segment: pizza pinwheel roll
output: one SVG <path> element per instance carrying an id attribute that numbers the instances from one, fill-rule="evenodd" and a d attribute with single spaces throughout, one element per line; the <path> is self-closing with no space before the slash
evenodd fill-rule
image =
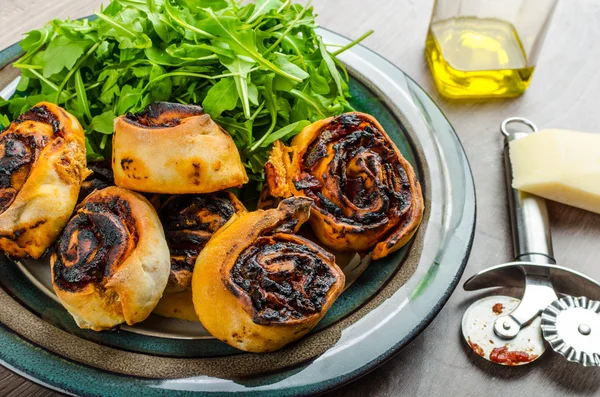
<path id="1" fill-rule="evenodd" d="M 41 102 L 20 116 L 0 133 L 0 249 L 15 257 L 26 257 L 39 258 L 56 239 L 72 213 L 76 203 L 81 183 L 86 175 L 86 155 L 83 129 L 77 120 L 63 109 L 51 103 Z"/>
<path id="2" fill-rule="evenodd" d="M 248 179 L 238 151 L 230 135 L 217 124 L 198 106 L 160 102 L 148 105 L 143 112 L 119 117 L 115 120 L 115 132 L 113 136 L 113 161 L 112 165 L 116 185 L 138 191 L 144 192 L 174 194 L 206 193 L 215 192 L 247 183 Z"/>
<path id="3" fill-rule="evenodd" d="M 310 224 L 319 241 L 328 248 L 338 251 L 372 251 L 373 260 L 381 258 L 405 245 L 416 231 L 423 217 L 424 203 L 420 184 L 412 167 L 406 160 L 374 117 L 361 113 L 348 113 L 313 123 L 301 131 L 292 141 L 290 147 L 276 143 L 265 166 L 269 195 L 276 197 L 305 196 L 313 199 Z"/>
<path id="4" fill-rule="evenodd" d="M 92 193 L 82 202 L 62 233 L 51 256 L 51 264 L 53 287 L 60 301 L 75 319 L 79 327 L 98 331 L 112 328 L 123 323 L 130 325 L 143 321 L 152 311 L 161 297 L 166 286 L 170 271 L 169 252 L 161 224 L 155 210 L 147 200 L 138 194 L 122 188 L 113 186 Z"/>
<path id="5" fill-rule="evenodd" d="M 193 309 L 191 294 L 191 284 L 192 274 L 198 255 L 213 235 L 219 229 L 236 214 L 247 212 L 245 208 L 235 195 L 226 191 L 216 193 L 193 195 L 178 195 L 170 197 L 162 206 L 159 211 L 159 217 L 163 226 L 171 258 L 171 272 L 165 294 L 155 309 L 155 313 L 163 316 L 198 321 Z"/>
<path id="6" fill-rule="evenodd" d="M 311 200 L 306 198 L 290 198 L 282 201 L 276 209 L 260 210 L 239 215 L 218 231 L 199 254 L 193 274 L 192 287 L 194 306 L 201 323 L 213 336 L 226 343 L 241 350 L 253 352 L 264 352 L 276 350 L 308 333 L 322 318 L 343 290 L 345 279 L 344 275 L 335 262 L 334 256 L 312 242 L 294 234 L 303 223 L 307 221 L 310 213 Z"/>

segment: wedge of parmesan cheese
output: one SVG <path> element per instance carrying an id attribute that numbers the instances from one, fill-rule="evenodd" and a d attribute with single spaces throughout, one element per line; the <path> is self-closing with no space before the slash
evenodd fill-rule
<path id="1" fill-rule="evenodd" d="M 513 171 L 513 187 L 517 189 L 549 199 L 597 213 L 600 213 L 600 134 L 588 133 L 566 130 L 549 129 L 512 141 L 509 148 Z"/>

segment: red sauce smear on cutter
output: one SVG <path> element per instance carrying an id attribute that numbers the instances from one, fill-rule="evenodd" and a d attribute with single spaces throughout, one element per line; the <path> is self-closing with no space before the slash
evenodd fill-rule
<path id="1" fill-rule="evenodd" d="M 492 311 L 498 315 L 503 313 L 503 311 L 504 307 L 502 303 L 497 303 L 492 307 Z"/>
<path id="2" fill-rule="evenodd" d="M 502 347 L 498 347 L 493 349 L 490 355 L 490 361 L 510 366 L 530 362 L 534 360 L 539 356 L 535 355 L 532 355 L 528 353 L 520 351 L 508 351 L 508 346 L 504 346 Z"/>

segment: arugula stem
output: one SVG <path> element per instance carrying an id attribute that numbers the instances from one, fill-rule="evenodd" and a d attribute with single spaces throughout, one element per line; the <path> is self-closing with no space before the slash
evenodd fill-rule
<path id="1" fill-rule="evenodd" d="M 248 120 L 251 117 L 249 100 L 248 87 L 247 79 L 244 77 L 238 75 L 233 77 L 237 87 L 238 93 L 242 102 L 242 104 L 244 115 Z"/>
<path id="2" fill-rule="evenodd" d="M 279 45 L 283 39 L 295 26 L 298 22 L 304 15 L 304 14 L 309 7 L 310 7 L 312 0 L 308 0 L 306 4 L 302 9 L 302 10 L 290 24 L 286 30 L 282 33 L 281 37 L 278 38 L 275 43 L 270 46 L 265 52 L 262 56 L 269 53 Z"/>
<path id="3" fill-rule="evenodd" d="M 275 128 L 277 120 L 277 113 L 275 113 L 272 117 L 271 124 L 269 128 L 258 141 L 256 141 L 254 145 L 250 148 L 249 152 L 252 153 L 260 147 L 267 138 L 267 137 L 271 135 Z"/>
<path id="4" fill-rule="evenodd" d="M 32 74 L 33 74 L 39 79 L 45 83 L 50 87 L 56 91 L 57 89 L 58 91 L 58 86 L 57 86 L 49 80 L 44 77 L 34 69 L 29 69 Z"/>
<path id="5" fill-rule="evenodd" d="M 271 33 L 283 28 L 285 26 L 282 24 L 278 24 L 266 30 L 265 32 Z"/>
<path id="6" fill-rule="evenodd" d="M 327 116 L 323 113 L 319 105 L 316 103 L 309 97 L 304 93 L 295 89 L 290 89 L 289 93 L 297 98 L 302 100 L 315 109 L 323 119 Z"/>
<path id="7" fill-rule="evenodd" d="M 91 113 L 89 108 L 89 104 L 81 73 L 81 69 L 79 67 L 75 74 L 75 83 L 76 93 L 78 101 L 79 107 L 83 109 L 83 112 L 90 122 L 92 118 Z"/>
<path id="8" fill-rule="evenodd" d="M 226 77 L 234 77 L 237 75 L 233 73 L 226 73 L 218 75 L 212 76 L 204 74 L 184 72 L 172 72 L 168 73 L 165 73 L 156 77 L 152 80 L 148 82 L 140 94 L 139 98 L 137 102 L 139 103 L 143 95 L 152 85 L 161 80 L 170 77 L 176 76 L 193 77 L 205 79 L 214 80 Z"/>
<path id="9" fill-rule="evenodd" d="M 103 134 L 103 136 L 100 145 L 99 144 L 100 149 L 104 149 L 106 145 L 109 135 L 110 134 Z"/>
<path id="10" fill-rule="evenodd" d="M 84 90 L 89 91 L 100 86 L 102 84 L 98 82 L 95 83 L 89 86 Z"/>
<path id="11" fill-rule="evenodd" d="M 265 101 L 263 101 L 259 106 L 252 116 L 247 120 L 252 121 L 254 121 L 260 112 L 264 108 L 265 104 Z"/>
<path id="12" fill-rule="evenodd" d="M 231 33 L 222 23 L 216 15 L 212 9 L 207 8 L 206 11 L 209 16 L 226 32 L 229 34 L 230 39 L 234 41 L 238 45 L 251 57 L 258 63 L 262 66 L 273 71 L 278 74 L 291 80 L 297 82 L 302 82 L 302 80 L 297 77 L 290 74 L 280 69 L 274 64 L 265 58 L 258 52 L 241 41 L 236 35 Z"/>
<path id="13" fill-rule="evenodd" d="M 15 63 L 14 62 L 13 67 L 23 69 L 36 69 L 40 70 L 43 69 L 43 66 L 39 65 L 33 65 L 17 63 Z"/>
<path id="14" fill-rule="evenodd" d="M 84 56 L 80 58 L 74 66 L 67 74 L 60 85 L 57 89 L 57 92 L 55 98 L 55 103 L 59 104 L 60 95 L 65 86 L 70 79 L 73 75 L 81 66 L 86 59 L 97 49 L 101 42 L 97 42 L 92 46 Z"/>
<path id="15" fill-rule="evenodd" d="M 290 0 L 285 0 L 281 7 L 278 9 L 276 13 L 278 14 L 281 13 L 282 10 L 290 4 Z"/>
<path id="16" fill-rule="evenodd" d="M 330 54 L 334 56 L 334 57 L 338 55 L 351 48 L 365 39 L 375 32 L 373 31 L 375 30 L 370 30 L 355 40 L 351 42 L 332 53 Z"/>
<path id="17" fill-rule="evenodd" d="M 215 36 L 190 24 L 179 18 L 175 14 L 173 9 L 173 5 L 171 4 L 170 0 L 165 0 L 165 11 L 174 22 L 181 26 L 194 32 L 202 35 L 210 39 L 214 39 Z"/>
<path id="18" fill-rule="evenodd" d="M 336 58 L 338 57 L 332 57 L 333 60 L 336 65 L 339 69 L 341 69 L 344 74 L 344 77 L 346 81 L 349 81 L 349 76 L 346 67 Z"/>
<path id="19" fill-rule="evenodd" d="M 96 12 L 95 15 L 99 16 L 98 17 L 106 22 L 118 30 L 122 31 L 124 33 L 131 39 L 136 39 L 136 34 L 132 32 L 120 24 L 104 14 L 100 12 Z"/>
<path id="20" fill-rule="evenodd" d="M 287 42 L 299 58 L 303 67 L 304 70 L 306 70 L 306 65 L 304 57 L 299 49 L 289 36 L 285 36 L 281 33 L 277 32 L 275 32 L 272 34 L 276 37 L 281 37 L 285 38 L 283 40 Z"/>
<path id="21" fill-rule="evenodd" d="M 251 23 L 250 24 L 250 20 L 249 20 L 246 22 L 247 26 L 244 26 L 242 30 L 244 30 L 253 29 L 262 24 L 264 19 L 264 15 L 261 15 L 257 20 Z"/>

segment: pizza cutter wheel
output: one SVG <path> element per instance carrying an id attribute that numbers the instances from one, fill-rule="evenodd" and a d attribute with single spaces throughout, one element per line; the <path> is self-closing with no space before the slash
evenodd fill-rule
<path id="1" fill-rule="evenodd" d="M 533 132 L 537 132 L 535 125 L 528 120 L 520 118 L 509 118 L 502 123 L 501 130 L 505 137 L 504 156 L 515 261 L 490 268 L 475 275 L 465 282 L 464 289 L 470 291 L 494 287 L 519 287 L 524 289 L 522 299 L 504 296 L 491 296 L 476 301 L 465 312 L 462 323 L 463 336 L 470 347 L 476 354 L 497 364 L 515 366 L 531 363 L 541 356 L 546 349 L 548 340 L 553 349 L 570 359 L 585 365 L 600 365 L 600 303 L 586 298 L 573 298 L 568 295 L 584 295 L 600 301 L 600 284 L 589 277 L 565 267 L 556 265 L 553 254 L 547 207 L 544 199 L 512 188 L 512 170 L 509 147 L 511 141 L 525 137 L 529 132 L 508 132 L 507 125 L 516 122 L 529 127 Z M 564 297 L 559 299 L 557 291 Z M 581 301 L 586 304 L 574 304 Z"/>

